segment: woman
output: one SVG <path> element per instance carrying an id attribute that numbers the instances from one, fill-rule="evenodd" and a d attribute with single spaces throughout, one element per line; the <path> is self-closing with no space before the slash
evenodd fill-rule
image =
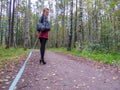
<path id="1" fill-rule="evenodd" d="M 45 28 L 45 30 L 38 33 L 40 41 L 41 46 L 40 49 L 41 56 L 40 61 L 40 65 L 41 63 L 46 64 L 45 59 L 44 61 L 45 48 L 46 43 L 48 39 L 48 31 L 50 30 L 46 30 Z M 49 24 L 47 18 L 48 20 L 49 10 L 50 9 L 46 8 L 43 10 L 43 12 L 40 22 L 44 24 L 46 23 Z"/>

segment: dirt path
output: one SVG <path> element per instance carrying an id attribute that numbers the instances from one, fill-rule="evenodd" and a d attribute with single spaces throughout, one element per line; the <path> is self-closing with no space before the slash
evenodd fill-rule
<path id="1" fill-rule="evenodd" d="M 47 63 L 46 65 L 40 65 L 38 61 L 39 59 L 39 51 L 35 51 L 32 56 L 29 62 L 28 63 L 26 68 L 23 74 L 21 79 L 18 84 L 16 90 L 120 90 L 120 72 L 116 72 L 114 68 L 112 66 L 104 65 L 94 61 L 89 60 L 82 58 L 74 57 L 76 56 L 67 55 L 60 53 L 56 53 L 51 51 L 47 51 L 45 57 L 46 57 L 45 59 Z"/>

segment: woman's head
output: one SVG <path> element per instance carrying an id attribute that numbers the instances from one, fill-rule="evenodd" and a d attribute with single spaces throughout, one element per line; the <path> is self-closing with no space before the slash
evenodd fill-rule
<path id="1" fill-rule="evenodd" d="M 48 8 L 44 8 L 43 11 L 43 16 L 44 14 L 47 18 L 49 14 L 49 9 Z"/>

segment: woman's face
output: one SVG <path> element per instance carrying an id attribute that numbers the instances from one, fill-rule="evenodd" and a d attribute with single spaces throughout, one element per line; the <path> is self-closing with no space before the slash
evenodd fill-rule
<path id="1" fill-rule="evenodd" d="M 44 15 L 48 17 L 49 13 L 49 10 L 45 10 Z"/>

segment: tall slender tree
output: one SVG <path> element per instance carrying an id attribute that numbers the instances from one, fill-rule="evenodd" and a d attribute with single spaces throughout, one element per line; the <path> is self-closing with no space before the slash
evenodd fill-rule
<path id="1" fill-rule="evenodd" d="M 58 0 L 56 0 L 56 31 L 55 36 L 56 34 L 55 39 L 55 47 L 58 48 Z"/>
<path id="2" fill-rule="evenodd" d="M 78 31 L 79 35 L 79 39 L 78 37 L 79 41 L 78 39 L 79 43 L 79 51 L 82 51 L 83 49 L 83 41 L 84 37 L 83 32 L 83 9 L 82 0 L 79 0 L 80 13 L 79 14 L 79 33 Z"/>
<path id="3" fill-rule="evenodd" d="M 13 24 L 14 22 L 13 29 L 13 45 L 16 49 L 17 45 L 17 35 L 18 27 L 17 29 L 18 25 L 18 13 L 19 1 L 21 0 L 17 0 L 14 7 L 15 8 L 14 13 L 14 20 Z"/>
<path id="4" fill-rule="evenodd" d="M 74 39 L 73 43 L 73 47 L 76 47 L 75 42 L 76 44 L 77 38 L 77 22 L 78 10 L 78 5 L 77 7 L 78 3 L 78 0 L 76 0 L 76 6 L 75 19 L 74 32 L 74 38 L 72 39 Z"/>
<path id="5" fill-rule="evenodd" d="M 25 37 L 24 44 L 24 48 L 25 50 L 31 46 L 30 39 L 30 3 L 31 5 L 30 0 L 27 0 L 26 3 L 27 4 L 26 9 L 26 15 L 25 19 L 26 17 L 25 28 L 25 34 L 24 32 Z"/>
<path id="6" fill-rule="evenodd" d="M 11 35 L 10 42 L 10 46 L 13 46 L 13 32 L 14 34 L 13 30 L 14 24 L 15 17 L 14 19 L 15 15 L 15 11 L 14 13 L 15 9 L 16 0 L 13 0 L 12 8 L 11 11 L 12 11 L 11 14 L 11 19 L 10 32 L 10 37 Z"/>
<path id="7" fill-rule="evenodd" d="M 3 1 L 1 0 L 0 3 L 1 1 L 0 9 L 1 7 L 0 12 L 0 45 L 2 45 L 2 31 L 3 33 L 2 26 L 2 17 L 3 5 Z"/>
<path id="8" fill-rule="evenodd" d="M 70 51 L 71 51 L 72 39 L 73 26 L 72 22 L 73 24 L 73 0 L 70 0 L 70 28 L 69 33 L 68 46 L 67 50 Z"/>
<path id="9" fill-rule="evenodd" d="M 11 29 L 10 31 L 11 25 L 11 9 L 12 5 L 11 7 L 12 3 L 11 5 L 12 1 L 13 0 L 7 0 L 7 11 L 6 9 L 7 20 L 6 18 L 7 22 L 6 25 L 7 23 L 6 28 L 6 48 L 9 48 L 11 44 L 10 39 L 11 41 Z"/>

